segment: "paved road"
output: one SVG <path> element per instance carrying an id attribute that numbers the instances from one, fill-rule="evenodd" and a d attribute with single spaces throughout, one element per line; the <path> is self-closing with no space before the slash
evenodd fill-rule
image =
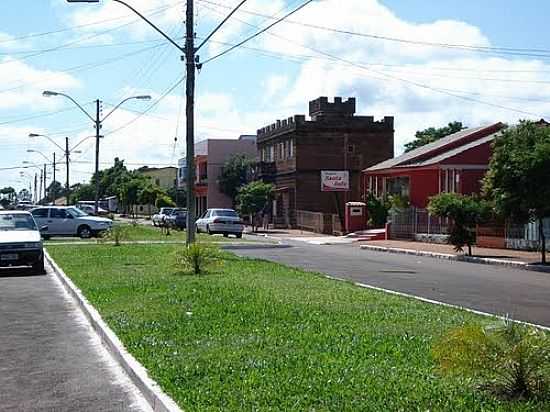
<path id="1" fill-rule="evenodd" d="M 508 315 L 515 319 L 550 326 L 550 274 L 486 265 L 380 252 L 369 251 L 350 245 L 311 245 L 304 242 L 285 240 L 286 248 L 252 248 L 237 250 L 238 255 L 262 258 L 363 283 L 374 286 L 423 297 L 499 315 Z"/>
<path id="2" fill-rule="evenodd" d="M 146 411 L 150 410 L 143 402 L 135 388 L 107 354 L 79 311 L 52 273 L 44 276 L 27 276 L 23 273 L 0 273 L 0 411 Z"/>

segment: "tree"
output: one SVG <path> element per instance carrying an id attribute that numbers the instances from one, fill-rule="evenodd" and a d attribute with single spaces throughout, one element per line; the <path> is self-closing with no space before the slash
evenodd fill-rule
<path id="1" fill-rule="evenodd" d="M 71 196 L 71 200 L 75 202 L 84 201 L 91 201 L 95 199 L 95 186 L 88 184 L 77 183 L 70 187 Z"/>
<path id="2" fill-rule="evenodd" d="M 159 209 L 163 207 L 177 207 L 176 203 L 172 200 L 170 196 L 160 193 L 162 194 L 157 195 L 155 202 L 155 206 Z"/>
<path id="3" fill-rule="evenodd" d="M 131 174 L 126 167 L 123 160 L 120 160 L 118 157 L 114 159 L 114 163 L 112 167 L 99 171 L 100 191 L 100 197 L 111 196 L 117 195 L 119 190 L 122 185 L 132 178 Z M 90 184 L 95 188 L 96 180 L 95 174 L 90 180 Z M 95 197 L 95 191 L 94 193 L 94 199 Z"/>
<path id="4" fill-rule="evenodd" d="M 543 223 L 543 219 L 550 216 L 550 128 L 542 124 L 528 121 L 522 121 L 516 126 L 506 130 L 494 141 L 493 154 L 485 180 L 483 189 L 485 196 L 494 202 L 497 213 L 520 222 L 537 221 L 539 226 L 542 264 L 546 264 L 546 241 Z"/>
<path id="5" fill-rule="evenodd" d="M 373 193 L 369 193 L 366 200 L 367 210 L 369 220 L 368 221 L 369 225 L 373 226 L 376 228 L 380 228 L 384 227 L 387 221 L 387 217 L 391 206 L 390 202 L 384 199 L 379 199 L 375 197 Z"/>
<path id="6" fill-rule="evenodd" d="M 16 190 L 12 187 L 5 187 L 1 189 L 0 190 L 0 195 L 2 195 L 8 198 L 8 200 L 12 201 L 15 199 L 16 195 Z"/>
<path id="7" fill-rule="evenodd" d="M 227 161 L 225 162 L 218 180 L 220 191 L 232 199 L 233 204 L 235 204 L 239 189 L 245 185 L 250 181 L 250 176 L 254 160 L 248 156 L 243 154 L 238 154 L 233 156 Z"/>
<path id="8" fill-rule="evenodd" d="M 415 136 L 415 140 L 405 144 L 405 152 L 408 152 L 424 145 L 431 143 L 456 132 L 457 132 L 467 128 L 461 122 L 455 121 L 448 124 L 448 126 L 437 128 L 432 127 L 416 132 Z"/>
<path id="9" fill-rule="evenodd" d="M 254 181 L 242 187 L 239 191 L 237 196 L 238 208 L 241 214 L 254 216 L 265 208 L 269 201 L 273 198 L 274 188 L 273 184 L 268 184 L 261 181 Z M 253 231 L 255 228 L 254 221 L 252 221 Z"/>
<path id="10" fill-rule="evenodd" d="M 134 207 L 139 201 L 140 192 L 145 186 L 147 182 L 143 176 L 139 174 L 132 173 L 130 178 L 123 183 L 119 188 L 117 194 L 122 204 L 125 208 L 127 212 L 134 213 Z"/>
<path id="11" fill-rule="evenodd" d="M 58 181 L 54 181 L 47 187 L 46 192 L 46 198 L 49 200 L 54 201 L 54 193 L 56 198 L 58 198 L 64 194 L 65 190 L 64 186 L 59 182 Z"/>
<path id="12" fill-rule="evenodd" d="M 476 225 L 485 222 L 489 219 L 491 208 L 489 203 L 483 200 L 479 200 L 472 196 L 467 196 L 454 193 L 443 193 L 430 198 L 428 207 L 428 211 L 435 216 L 448 218 L 452 220 L 451 230 L 449 238 L 449 243 L 455 246 L 456 252 L 462 252 L 464 246 L 468 246 L 468 256 L 472 255 L 471 247 L 475 244 L 476 238 Z"/>

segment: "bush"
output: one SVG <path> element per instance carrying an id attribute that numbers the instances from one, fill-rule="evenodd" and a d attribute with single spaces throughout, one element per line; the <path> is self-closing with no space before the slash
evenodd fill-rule
<path id="1" fill-rule="evenodd" d="M 502 323 L 486 327 L 478 325 L 467 325 L 454 330 L 442 338 L 435 346 L 433 350 L 434 357 L 440 365 L 440 372 L 461 376 L 478 382 L 482 388 L 490 389 L 493 393 L 511 398 L 547 398 L 550 393 L 550 336 L 545 332 L 530 326 L 522 325 L 507 320 Z"/>
<path id="2" fill-rule="evenodd" d="M 99 239 L 100 242 L 114 242 L 114 246 L 120 246 L 122 241 L 128 240 L 129 236 L 129 228 L 127 225 L 119 224 L 114 224 L 111 229 L 102 233 Z"/>
<path id="3" fill-rule="evenodd" d="M 195 275 L 199 275 L 204 273 L 218 261 L 220 257 L 220 250 L 216 247 L 207 243 L 196 242 L 185 247 L 180 251 L 178 251 L 176 258 L 176 263 L 178 267 L 182 267 L 184 271 L 191 272 Z"/>
<path id="4" fill-rule="evenodd" d="M 375 197 L 372 193 L 369 193 L 366 201 L 368 217 L 369 218 L 368 222 L 369 226 L 372 226 L 376 228 L 380 228 L 384 227 L 387 221 L 388 214 L 390 207 L 389 202 L 383 199 L 379 199 Z"/>

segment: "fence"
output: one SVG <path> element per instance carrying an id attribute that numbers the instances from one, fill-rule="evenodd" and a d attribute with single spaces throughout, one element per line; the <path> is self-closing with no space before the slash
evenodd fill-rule
<path id="1" fill-rule="evenodd" d="M 449 219 L 431 216 L 426 209 L 411 208 L 405 209 L 394 209 L 390 211 L 389 220 L 391 223 L 391 230 L 390 235 L 392 239 L 399 239 L 418 240 L 436 242 L 443 241 L 449 233 Z"/>
<path id="2" fill-rule="evenodd" d="M 298 210 L 296 213 L 296 220 L 298 228 L 315 232 L 322 233 L 324 226 L 324 217 L 323 213 Z"/>
<path id="3" fill-rule="evenodd" d="M 531 222 L 526 224 L 518 224 L 510 223 L 506 225 L 505 244 L 506 247 L 511 249 L 534 250 L 540 250 L 541 247 L 540 242 L 539 222 Z M 546 249 L 550 251 L 550 218 L 543 219 L 543 229 L 546 239 Z"/>

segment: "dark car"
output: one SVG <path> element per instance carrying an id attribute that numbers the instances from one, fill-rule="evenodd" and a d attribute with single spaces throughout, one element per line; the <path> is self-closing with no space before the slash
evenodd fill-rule
<path id="1" fill-rule="evenodd" d="M 5 268 L 31 267 L 34 273 L 39 274 L 44 274 L 44 259 L 43 246 L 40 231 L 33 217 L 29 212 L 23 211 L 0 211 L 0 267 Z M 45 226 L 42 230 L 46 230 Z"/>
<path id="2" fill-rule="evenodd" d="M 182 208 L 174 208 L 170 214 L 166 217 L 165 221 L 165 225 L 171 228 L 182 229 L 186 229 L 186 222 L 187 210 Z M 183 226 L 181 225 L 183 220 Z"/>

